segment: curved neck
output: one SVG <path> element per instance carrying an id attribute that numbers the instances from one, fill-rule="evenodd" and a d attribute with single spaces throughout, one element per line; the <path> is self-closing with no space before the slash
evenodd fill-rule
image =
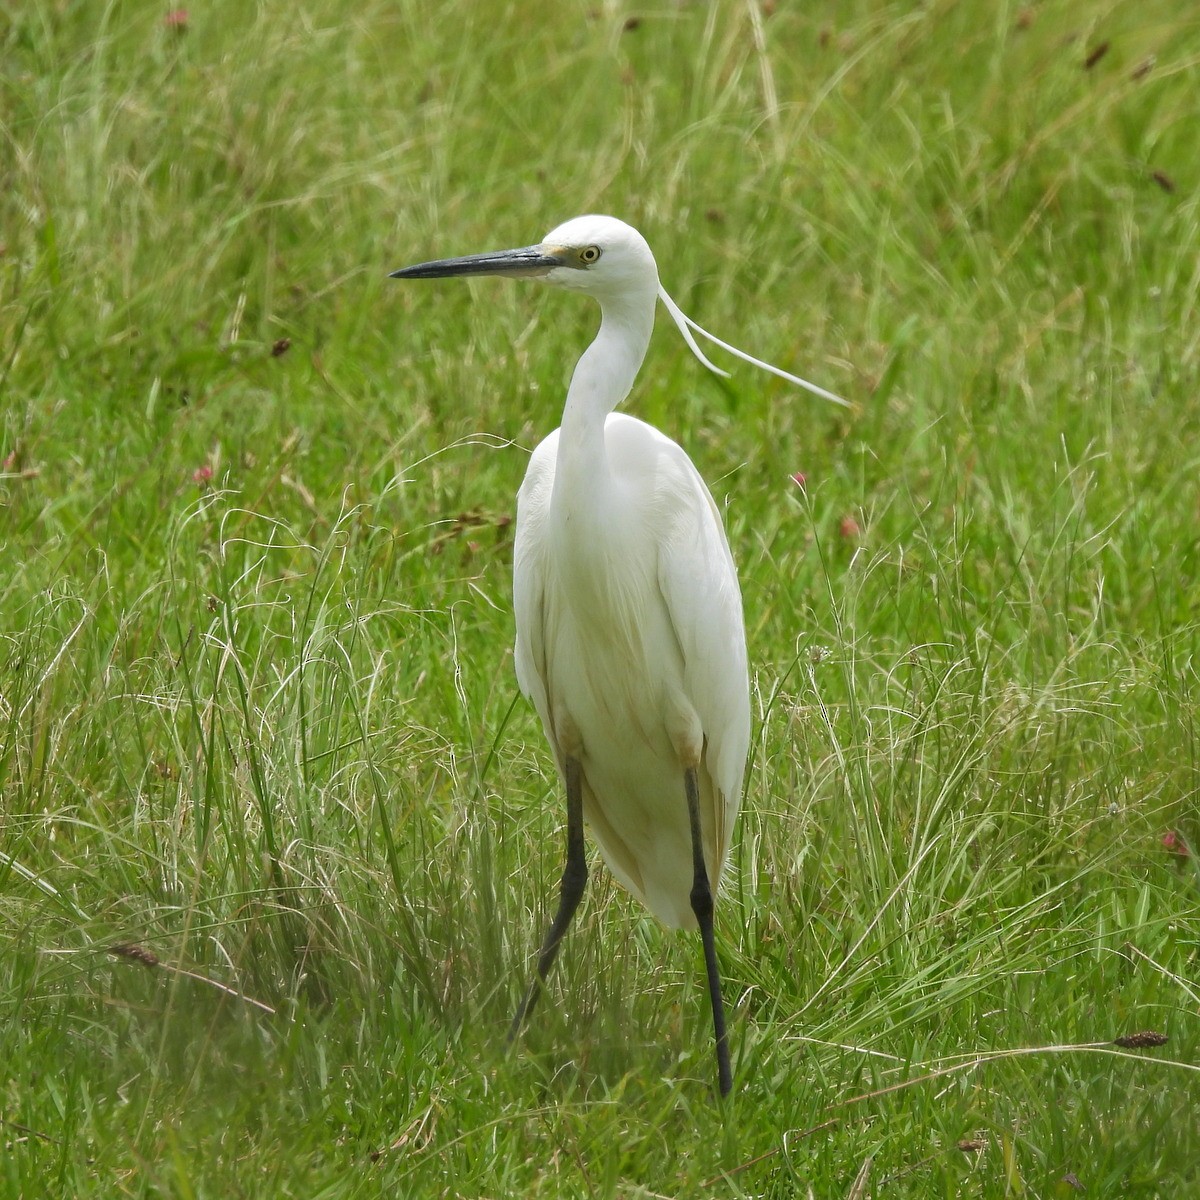
<path id="1" fill-rule="evenodd" d="M 645 296 L 628 298 L 618 302 L 602 301 L 602 322 L 597 336 L 578 361 L 568 391 L 559 438 L 557 473 L 580 471 L 589 479 L 606 474 L 603 434 L 606 417 L 627 397 L 647 351 L 653 327 L 656 298 L 652 290 Z"/>

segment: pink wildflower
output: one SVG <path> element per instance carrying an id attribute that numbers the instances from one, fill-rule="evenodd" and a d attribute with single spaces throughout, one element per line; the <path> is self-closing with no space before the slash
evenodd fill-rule
<path id="1" fill-rule="evenodd" d="M 1161 837 L 1161 844 L 1167 852 L 1181 859 L 1187 859 L 1190 855 L 1190 850 L 1184 838 L 1177 831 L 1169 831 Z"/>

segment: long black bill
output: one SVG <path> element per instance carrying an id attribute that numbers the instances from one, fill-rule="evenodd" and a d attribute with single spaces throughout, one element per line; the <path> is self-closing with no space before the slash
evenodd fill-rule
<path id="1" fill-rule="evenodd" d="M 390 273 L 391 278 L 411 279 L 493 275 L 512 277 L 538 277 L 546 275 L 550 270 L 566 265 L 563 255 L 551 246 L 536 245 L 522 248 L 437 260 L 409 266 Z"/>

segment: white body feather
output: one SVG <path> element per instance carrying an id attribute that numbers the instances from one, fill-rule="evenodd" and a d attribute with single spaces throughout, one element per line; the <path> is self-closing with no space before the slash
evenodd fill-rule
<path id="1" fill-rule="evenodd" d="M 567 753 L 581 761 L 585 818 L 614 876 L 668 926 L 695 927 L 689 896 L 693 881 L 692 853 L 683 779 L 686 758 L 696 759 L 705 862 L 715 892 L 738 812 L 750 725 L 747 666 L 741 600 L 736 573 L 716 506 L 695 467 L 678 445 L 643 421 L 613 413 L 602 423 L 606 472 L 596 463 L 586 490 L 555 488 L 561 430 L 548 436 L 534 452 L 518 498 L 514 577 L 517 681 L 537 710 L 561 770 Z"/>

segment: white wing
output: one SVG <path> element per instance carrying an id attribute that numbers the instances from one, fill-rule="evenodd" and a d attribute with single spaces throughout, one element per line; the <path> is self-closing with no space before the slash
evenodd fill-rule
<path id="1" fill-rule="evenodd" d="M 685 692 L 699 715 L 705 741 L 705 762 L 715 788 L 713 816 L 715 873 L 718 877 L 727 853 L 740 802 L 750 734 L 750 709 L 747 659 L 741 596 L 735 567 L 719 513 L 704 482 L 682 450 L 678 456 L 687 467 L 688 502 L 680 504 L 672 535 L 664 540 L 660 560 L 659 583 L 682 652 Z"/>
<path id="2" fill-rule="evenodd" d="M 523 694 L 533 703 L 557 758 L 559 754 L 550 717 L 546 680 L 544 608 L 545 570 L 540 554 L 545 546 L 544 532 L 553 480 L 558 434 L 556 430 L 542 441 L 534 451 L 518 494 L 514 557 L 514 613 L 516 628 L 514 656 L 518 684 Z"/>

